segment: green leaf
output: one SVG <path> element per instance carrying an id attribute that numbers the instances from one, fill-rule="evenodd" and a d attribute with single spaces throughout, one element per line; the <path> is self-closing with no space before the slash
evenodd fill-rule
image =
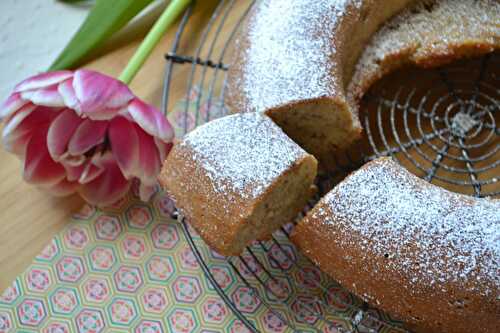
<path id="1" fill-rule="evenodd" d="M 77 32 L 62 52 L 50 67 L 49 70 L 56 70 L 75 68 L 89 52 L 99 46 L 114 33 L 124 26 L 149 4 L 154 0 L 97 0 L 94 6 Z"/>

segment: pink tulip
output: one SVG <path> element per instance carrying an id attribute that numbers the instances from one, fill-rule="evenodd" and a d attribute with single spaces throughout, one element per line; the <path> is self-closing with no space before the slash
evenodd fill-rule
<path id="1" fill-rule="evenodd" d="M 134 179 L 140 180 L 140 197 L 146 201 L 153 192 L 162 163 L 172 145 L 173 129 L 160 111 L 135 97 L 124 83 L 99 73 L 87 70 L 49 72 L 34 76 L 17 85 L 12 94 L 0 108 L 0 119 L 5 121 L 2 139 L 6 149 L 20 157 L 24 164 L 24 180 L 46 189 L 56 195 L 67 195 L 77 192 L 89 203 L 101 206 L 112 204 L 125 195 Z"/>

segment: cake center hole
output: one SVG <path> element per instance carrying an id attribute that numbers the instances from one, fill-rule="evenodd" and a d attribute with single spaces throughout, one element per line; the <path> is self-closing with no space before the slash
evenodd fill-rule
<path id="1" fill-rule="evenodd" d="M 423 179 L 452 191 L 479 197 L 500 198 L 500 112 L 498 76 L 492 69 L 498 68 L 500 61 L 500 53 L 493 53 L 490 58 L 484 57 L 473 58 L 432 69 L 424 69 L 416 67 L 406 67 L 385 76 L 369 90 L 360 106 L 360 111 L 365 137 L 361 148 L 348 152 L 364 151 L 370 160 L 382 156 L 390 156 L 408 170 Z"/>

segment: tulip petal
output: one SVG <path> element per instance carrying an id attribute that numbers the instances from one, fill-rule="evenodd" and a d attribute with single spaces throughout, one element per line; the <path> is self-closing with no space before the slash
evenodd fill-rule
<path id="1" fill-rule="evenodd" d="M 61 197 L 70 195 L 76 192 L 79 183 L 66 180 L 68 179 L 64 179 L 58 183 L 47 188 L 46 188 L 52 195 Z"/>
<path id="2" fill-rule="evenodd" d="M 15 87 L 14 92 L 21 92 L 29 90 L 37 89 L 46 87 L 54 85 L 67 79 L 72 77 L 73 73 L 70 71 L 55 71 L 51 72 L 47 72 L 36 75 L 25 80 L 20 83 Z"/>
<path id="3" fill-rule="evenodd" d="M 20 109 L 10 117 L 9 118 L 6 122 L 5 126 L 4 126 L 2 135 L 4 139 L 5 138 L 12 135 L 12 134 L 27 117 L 37 108 L 36 106 L 32 104 L 27 104 L 29 105 L 26 105 Z"/>
<path id="4" fill-rule="evenodd" d="M 109 126 L 108 136 L 111 144 L 111 150 L 124 176 L 128 179 L 132 178 L 134 175 L 138 174 L 139 162 L 139 138 L 134 125 L 123 117 L 116 117 L 111 122 Z"/>
<path id="5" fill-rule="evenodd" d="M 7 137 L 3 138 L 3 145 L 6 151 L 12 153 L 21 158 L 25 157 L 26 146 L 29 141 L 31 137 L 31 132 L 16 132 L 15 136 L 11 135 Z"/>
<path id="6" fill-rule="evenodd" d="M 139 167 L 138 169 L 139 173 L 133 175 L 140 179 L 141 183 L 147 186 L 154 186 L 157 182 L 157 175 L 159 174 L 161 167 L 161 162 L 158 150 L 153 137 L 150 136 L 140 128 L 136 128 L 137 133 L 139 138 L 139 157 L 138 161 Z"/>
<path id="7" fill-rule="evenodd" d="M 106 133 L 108 126 L 108 122 L 102 121 L 94 121 L 89 119 L 85 119 L 79 126 L 74 133 L 68 145 L 68 151 L 71 155 L 75 156 L 83 154 L 99 144 L 104 142 Z"/>
<path id="8" fill-rule="evenodd" d="M 120 108 L 119 109 L 115 109 L 107 108 L 109 109 L 104 109 L 98 112 L 95 112 L 91 114 L 82 113 L 82 115 L 89 118 L 90 119 L 98 121 L 109 121 L 109 120 L 122 114 L 124 109 Z"/>
<path id="9" fill-rule="evenodd" d="M 14 93 L 9 96 L 9 97 L 0 107 L 0 121 L 11 115 L 19 109 L 28 103 L 29 103 L 29 101 L 22 99 L 20 93 Z"/>
<path id="10" fill-rule="evenodd" d="M 86 165 L 78 181 L 79 183 L 84 184 L 91 182 L 103 173 L 105 169 L 103 166 L 99 166 L 97 165 L 92 161 Z M 93 159 L 94 160 L 97 155 L 95 155 Z"/>
<path id="11" fill-rule="evenodd" d="M 46 140 L 48 128 L 46 127 L 39 127 L 29 141 L 26 150 L 26 154 L 24 164 L 24 178 L 27 182 L 42 186 L 51 186 L 57 184 L 65 178 L 65 170 L 63 166 L 55 162 L 51 157 L 47 149 Z"/>
<path id="12" fill-rule="evenodd" d="M 168 142 L 172 140 L 174 136 L 174 131 L 171 125 L 164 115 L 159 110 L 152 106 L 151 106 L 136 98 L 128 105 L 128 111 L 136 123 L 149 134 L 159 138 L 166 142 Z"/>
<path id="13" fill-rule="evenodd" d="M 113 78 L 104 75 L 100 73 L 88 70 L 76 70 L 73 81 L 73 87 L 80 105 L 80 111 L 92 119 L 111 119 L 122 108 L 126 106 L 128 102 L 134 98 L 133 94 L 125 84 Z M 110 113 L 108 109 L 114 109 L 116 113 Z M 106 114 L 105 118 L 99 114 L 104 112 Z"/>
<path id="14" fill-rule="evenodd" d="M 58 162 L 59 162 L 75 167 L 83 165 L 87 159 L 86 156 L 82 155 L 73 156 L 68 152 L 66 151 L 65 153 L 58 158 Z"/>
<path id="15" fill-rule="evenodd" d="M 60 161 L 67 150 L 68 144 L 77 129 L 83 120 L 71 109 L 65 109 L 54 119 L 49 128 L 47 139 L 48 150 L 55 161 Z"/>
<path id="16" fill-rule="evenodd" d="M 80 113 L 78 100 L 72 84 L 72 80 L 65 80 L 58 85 L 58 91 L 62 98 L 66 107 L 73 109 L 78 113 Z"/>
<path id="17" fill-rule="evenodd" d="M 3 130 L 2 139 L 5 149 L 21 157 L 23 157 L 25 153 L 27 143 L 36 130 L 41 127 L 48 127 L 50 123 L 58 113 L 53 110 L 53 109 L 45 107 L 37 107 L 29 104 L 24 106 L 6 120 L 6 124 Z"/>
<path id="18" fill-rule="evenodd" d="M 88 163 L 89 165 L 90 161 L 86 164 L 82 164 L 77 166 L 73 166 L 62 163 L 66 171 L 66 176 L 67 180 L 71 182 L 78 181 L 87 165 Z"/>
<path id="19" fill-rule="evenodd" d="M 78 191 L 83 198 L 90 203 L 101 207 L 110 205 L 114 203 L 124 196 L 129 190 L 131 183 L 124 178 L 117 164 L 111 159 L 102 163 L 105 167 L 104 172 L 99 177 L 88 183 L 81 185 Z"/>
<path id="20" fill-rule="evenodd" d="M 154 139 L 158 150 L 159 154 L 160 161 L 165 161 L 165 160 L 173 146 L 173 144 L 174 143 L 170 142 L 167 143 L 155 137 Z"/>
<path id="21" fill-rule="evenodd" d="M 54 107 L 64 107 L 65 105 L 64 101 L 62 97 L 58 91 L 58 85 L 54 85 L 49 87 L 33 90 L 25 91 L 21 92 L 21 96 L 23 99 L 31 101 L 34 104 L 43 106 Z"/>

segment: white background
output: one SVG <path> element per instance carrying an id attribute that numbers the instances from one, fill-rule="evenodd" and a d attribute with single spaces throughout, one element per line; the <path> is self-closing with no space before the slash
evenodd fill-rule
<path id="1" fill-rule="evenodd" d="M 0 99 L 2 103 L 16 83 L 25 78 L 47 69 L 82 23 L 89 9 L 88 5 L 75 6 L 52 0 L 0 0 Z"/>

